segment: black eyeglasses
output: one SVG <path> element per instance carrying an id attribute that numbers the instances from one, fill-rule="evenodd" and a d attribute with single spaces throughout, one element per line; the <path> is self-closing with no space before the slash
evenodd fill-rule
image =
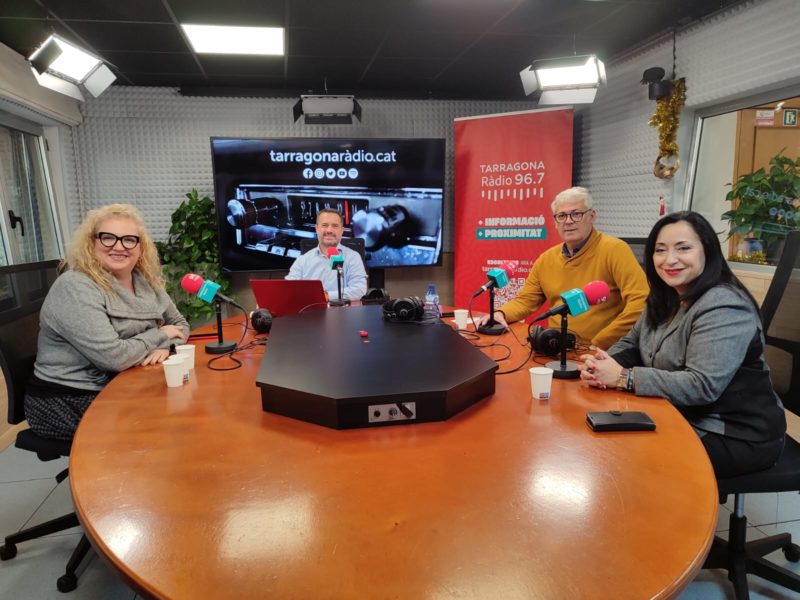
<path id="1" fill-rule="evenodd" d="M 96 239 L 98 239 L 102 245 L 108 248 L 113 248 L 116 244 L 119 241 L 124 249 L 130 250 L 136 247 L 140 242 L 140 237 L 135 235 L 118 236 L 109 232 L 98 232 L 96 235 Z"/>
<path id="2" fill-rule="evenodd" d="M 584 215 L 593 209 L 588 209 L 583 211 L 572 211 L 568 213 L 562 212 L 554 214 L 554 218 L 558 223 L 562 223 L 566 221 L 569 216 L 572 221 L 576 223 L 582 220 Z"/>

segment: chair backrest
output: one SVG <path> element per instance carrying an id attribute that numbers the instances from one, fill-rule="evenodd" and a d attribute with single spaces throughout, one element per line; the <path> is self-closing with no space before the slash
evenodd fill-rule
<path id="1" fill-rule="evenodd" d="M 32 372 L 36 354 L 39 325 L 39 312 L 45 297 L 57 275 L 58 260 L 0 267 L 0 365 L 8 393 L 8 423 L 15 424 L 25 420 L 24 407 L 24 393 L 25 385 Z"/>
<path id="2" fill-rule="evenodd" d="M 366 268 L 366 252 L 364 239 L 356 237 L 343 237 L 341 240 L 341 244 L 359 253 Z M 318 245 L 318 240 L 315 238 L 302 238 L 300 242 L 300 248 L 301 254 L 304 254 Z"/>
<path id="3" fill-rule="evenodd" d="M 793 292 L 789 287 L 790 281 L 793 285 L 796 283 L 800 266 L 800 230 L 788 232 L 783 249 L 770 285 L 761 307 L 761 316 L 765 331 L 770 334 L 773 322 L 780 308 L 782 313 L 788 298 L 786 292 Z M 795 300 L 800 299 L 798 296 L 793 296 Z M 797 310 L 797 303 L 793 308 Z"/>
<path id="4" fill-rule="evenodd" d="M 640 265 L 644 268 L 645 260 L 644 254 L 647 238 L 638 238 L 624 237 L 620 239 L 628 244 Z"/>
<path id="5" fill-rule="evenodd" d="M 800 304 L 800 231 L 790 231 L 786 238 L 780 258 L 760 311 L 764 329 L 766 345 L 765 354 L 773 375 L 773 382 L 786 407 L 796 412 L 800 410 L 800 321 L 797 317 Z"/>

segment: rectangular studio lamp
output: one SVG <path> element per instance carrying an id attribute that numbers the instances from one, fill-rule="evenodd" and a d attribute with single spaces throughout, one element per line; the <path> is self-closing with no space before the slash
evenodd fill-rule
<path id="1" fill-rule="evenodd" d="M 53 62 L 62 55 L 63 52 L 55 37 L 51 36 L 28 58 L 31 64 L 40 75 L 45 73 Z"/>
<path id="2" fill-rule="evenodd" d="M 520 76 L 526 97 L 540 90 L 538 103 L 546 105 L 559 104 L 580 104 L 593 102 L 598 88 L 606 82 L 605 66 L 594 54 L 561 58 L 537 60 L 520 72 Z"/>
<path id="3" fill-rule="evenodd" d="M 352 95 L 334 95 L 301 95 L 300 100 L 293 106 L 293 114 L 295 122 L 304 115 L 306 124 L 351 124 L 353 115 L 361 121 L 361 106 Z"/>
<path id="4" fill-rule="evenodd" d="M 56 75 L 77 83 L 82 83 L 89 74 L 93 72 L 102 61 L 74 45 L 52 34 L 29 58 L 30 62 L 40 74 L 48 71 Z"/>
<path id="5" fill-rule="evenodd" d="M 55 35 L 51 35 L 29 58 L 32 67 L 40 85 L 83 100 L 78 85 L 83 84 L 88 91 L 95 97 L 99 96 L 117 78 L 112 72 L 100 59 Z"/>

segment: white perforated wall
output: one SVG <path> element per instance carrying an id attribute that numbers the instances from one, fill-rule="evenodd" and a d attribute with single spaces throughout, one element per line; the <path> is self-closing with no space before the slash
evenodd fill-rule
<path id="1" fill-rule="evenodd" d="M 294 99 L 184 98 L 173 88 L 112 87 L 97 99 L 88 98 L 83 107 L 84 122 L 61 135 L 69 220 L 73 227 L 89 209 L 112 201 L 132 201 L 142 209 L 156 238 L 166 237 L 170 214 L 193 186 L 203 194 L 213 194 L 209 137 L 216 136 L 288 137 L 296 136 L 341 137 L 444 137 L 447 141 L 445 250 L 452 251 L 453 118 L 530 109 L 532 103 L 423 100 L 361 100 L 364 121 L 350 126 L 308 126 L 292 122 L 291 112 Z M 608 65 L 608 84 L 591 107 L 579 110 L 576 122 L 576 160 L 574 168 L 576 182 L 592 189 L 599 210 L 598 227 L 620 236 L 645 236 L 658 216 L 658 196 L 664 196 L 668 209 L 681 205 L 682 198 L 675 197 L 676 182 L 684 175 L 689 151 L 686 142 L 681 146 L 682 171 L 675 180 L 662 181 L 651 174 L 658 147 L 657 131 L 646 125 L 655 107 L 639 80 L 644 69 L 657 65 L 672 70 L 672 41 L 665 38 Z M 687 79 L 687 100 L 678 139 L 689 141 L 693 110 L 800 81 L 800 0 L 756 0 L 733 7 L 679 32 L 677 39 L 677 73 Z"/>
<path id="2" fill-rule="evenodd" d="M 446 251 L 452 251 L 453 121 L 455 117 L 531 109 L 531 102 L 492 102 L 421 100 L 359 100 L 363 109 L 363 121 L 352 125 L 310 126 L 293 122 L 292 113 L 293 99 L 211 98 L 182 97 L 175 88 L 112 87 L 99 98 L 87 100 L 83 108 L 84 121 L 66 136 L 66 160 L 74 163 L 65 170 L 75 176 L 67 185 L 70 224 L 74 227 L 89 209 L 114 201 L 133 202 L 142 210 L 155 238 L 162 239 L 167 235 L 171 214 L 192 187 L 213 197 L 213 189 L 210 141 L 211 136 L 274 137 L 440 137 L 446 139 L 446 164 L 444 246 Z"/>
<path id="3" fill-rule="evenodd" d="M 608 87 L 600 92 L 594 106 L 579 111 L 579 158 L 576 165 L 576 181 L 592 189 L 599 212 L 597 225 L 607 232 L 622 236 L 645 236 L 658 216 L 658 196 L 665 196 L 668 209 L 682 207 L 682 187 L 676 184 L 680 177 L 665 182 L 652 175 L 652 167 L 658 153 L 658 133 L 647 125 L 656 103 L 647 99 L 647 88 L 639 83 L 646 67 L 662 66 L 670 75 L 672 67 L 672 41 L 670 37 L 608 65 Z M 677 75 L 686 78 L 687 96 L 678 137 L 683 142 L 680 151 L 684 176 L 690 149 L 688 145 L 694 110 L 800 82 L 800 0 L 756 0 L 738 5 L 680 31 L 677 36 Z"/>

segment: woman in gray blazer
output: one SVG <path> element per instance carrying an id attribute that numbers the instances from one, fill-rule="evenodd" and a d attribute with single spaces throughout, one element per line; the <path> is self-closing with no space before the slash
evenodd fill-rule
<path id="1" fill-rule="evenodd" d="M 672 402 L 691 424 L 707 450 L 717 477 L 724 478 L 768 468 L 776 461 L 782 450 L 786 425 L 783 407 L 773 388 L 763 353 L 763 333 L 757 303 L 731 271 L 722 254 L 717 236 L 709 222 L 697 212 L 679 212 L 665 216 L 656 223 L 647 240 L 645 270 L 651 289 L 644 312 L 629 333 L 607 350 L 584 356 L 585 365 L 580 377 L 594 387 L 623 389 L 642 396 L 661 396 Z"/>
<path id="2" fill-rule="evenodd" d="M 34 374 L 26 386 L 25 411 L 30 428 L 41 437 L 69 440 L 73 436 L 79 421 L 93 399 L 116 373 L 136 365 L 160 364 L 168 357 L 170 344 L 181 343 L 188 338 L 189 326 L 165 291 L 162 273 L 156 249 L 139 212 L 129 204 L 112 204 L 91 211 L 76 232 L 62 267 L 67 269 L 53 283 L 40 311 L 40 328 Z"/>

